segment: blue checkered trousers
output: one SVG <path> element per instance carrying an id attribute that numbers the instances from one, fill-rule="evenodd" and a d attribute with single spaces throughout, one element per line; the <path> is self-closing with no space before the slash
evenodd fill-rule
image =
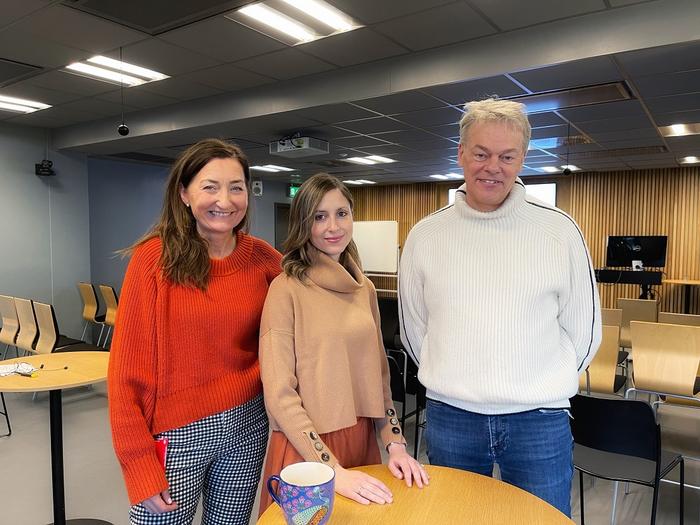
<path id="1" fill-rule="evenodd" d="M 182 427 L 164 432 L 155 437 L 167 437 L 169 441 L 166 463 L 166 476 L 169 482 L 170 495 L 179 506 L 176 510 L 161 514 L 153 514 L 140 504 L 130 507 L 130 525 L 191 525 L 201 494 L 203 498 L 203 510 L 202 525 L 248 525 L 256 494 L 267 443 L 268 423 L 262 394 L 251 401 L 218 414 L 204 418 Z"/>

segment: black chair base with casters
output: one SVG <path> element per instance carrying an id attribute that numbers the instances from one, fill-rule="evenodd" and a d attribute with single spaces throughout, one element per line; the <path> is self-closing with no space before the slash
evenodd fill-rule
<path id="1" fill-rule="evenodd" d="M 654 488 L 650 524 L 655 525 L 659 491 L 661 480 L 676 467 L 680 466 L 679 523 L 683 525 L 684 489 L 684 457 L 678 453 L 662 450 L 661 445 L 660 427 L 656 421 L 652 407 L 647 402 L 615 398 L 607 399 L 578 395 L 571 399 L 572 420 L 571 425 L 574 442 L 574 467 L 579 471 L 581 516 L 581 525 L 585 525 L 583 474 L 613 481 L 634 483 Z"/>

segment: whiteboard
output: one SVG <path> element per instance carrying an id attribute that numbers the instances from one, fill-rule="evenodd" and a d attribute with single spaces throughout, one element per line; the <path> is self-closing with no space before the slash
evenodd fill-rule
<path id="1" fill-rule="evenodd" d="M 355 221 L 353 227 L 353 238 L 358 248 L 364 272 L 374 272 L 397 273 L 398 269 L 398 221 Z"/>

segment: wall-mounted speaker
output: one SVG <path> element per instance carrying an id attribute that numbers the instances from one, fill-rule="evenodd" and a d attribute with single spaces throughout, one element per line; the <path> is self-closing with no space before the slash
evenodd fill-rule
<path id="1" fill-rule="evenodd" d="M 262 180 L 256 180 L 252 182 L 252 194 L 257 197 L 259 197 L 263 195 L 263 185 Z"/>

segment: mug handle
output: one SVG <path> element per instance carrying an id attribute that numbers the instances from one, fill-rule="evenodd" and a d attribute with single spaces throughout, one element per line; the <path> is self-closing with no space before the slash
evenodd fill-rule
<path id="1" fill-rule="evenodd" d="M 278 488 L 281 481 L 280 477 L 276 475 L 273 475 L 268 478 L 267 484 L 267 488 L 269 493 L 271 497 L 274 501 L 276 503 L 281 507 L 282 506 L 281 502 L 276 493 L 272 488 L 272 484 L 275 480 L 278 484 Z"/>

